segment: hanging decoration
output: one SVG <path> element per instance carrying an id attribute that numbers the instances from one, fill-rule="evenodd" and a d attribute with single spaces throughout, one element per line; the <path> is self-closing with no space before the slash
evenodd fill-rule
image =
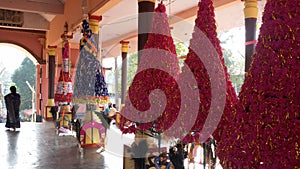
<path id="1" fill-rule="evenodd" d="M 298 0 L 269 0 L 266 4 L 263 15 L 263 23 L 260 29 L 260 33 L 258 41 L 251 66 L 243 84 L 236 107 L 236 116 L 223 136 L 217 150 L 217 154 L 223 167 L 226 168 L 265 168 L 300 168 L 300 151 L 299 147 L 300 125 L 300 59 L 300 50 L 299 46 L 300 42 L 300 18 L 300 4 Z"/>
<path id="2" fill-rule="evenodd" d="M 101 70 L 103 69 L 98 69 L 96 75 L 95 90 L 95 94 L 97 102 L 97 103 L 102 104 L 104 104 L 108 102 L 109 100 L 109 95 L 106 82 L 105 81 L 102 71 Z"/>
<path id="3" fill-rule="evenodd" d="M 153 23 L 151 32 L 148 35 L 148 39 L 142 52 L 137 72 L 130 87 L 129 88 L 128 95 L 125 101 L 125 106 L 121 112 L 122 115 L 119 126 L 123 133 L 135 133 L 138 129 L 144 131 L 149 130 L 160 133 L 167 129 L 172 125 L 178 114 L 179 110 L 178 99 L 179 93 L 179 89 L 176 82 L 179 72 L 179 66 L 174 43 L 170 33 L 168 18 L 166 14 L 166 9 L 163 4 L 159 4 L 153 15 Z M 158 89 L 165 94 L 162 94 L 155 91 Z M 141 117 L 137 120 L 134 120 L 137 116 Z"/>
<path id="4" fill-rule="evenodd" d="M 99 103 L 103 104 L 109 101 L 109 96 L 105 80 L 102 71 L 102 67 L 97 59 L 98 49 L 96 41 L 97 41 L 97 34 L 93 32 L 88 21 L 85 18 L 82 22 L 82 30 L 83 36 L 80 42 L 80 57 L 77 66 L 75 79 L 74 90 L 74 98 L 75 96 L 74 103 Z M 91 18 L 97 16 L 90 16 L 90 21 L 91 20 L 96 20 L 97 22 L 101 19 L 97 18 Z M 99 26 L 94 26 L 97 27 Z"/>
<path id="5" fill-rule="evenodd" d="M 63 40 L 63 48 L 62 61 L 62 65 L 56 91 L 54 98 L 55 102 L 56 102 L 60 105 L 69 105 L 72 101 L 72 96 L 73 92 L 72 85 L 72 80 L 70 72 L 70 53 L 69 40 L 74 36 L 72 35 L 68 35 L 68 26 L 69 25 L 65 24 L 65 29 L 66 29 L 64 33 L 61 37 Z"/>
<path id="6" fill-rule="evenodd" d="M 226 94 L 226 102 L 221 104 L 225 104 L 224 111 L 218 108 L 216 109 L 224 113 L 220 121 L 220 122 L 211 123 L 209 127 L 213 127 L 213 125 L 219 125 L 218 126 L 214 133 L 214 139 L 219 140 L 223 126 L 229 121 L 232 116 L 233 106 L 237 99 L 235 92 L 233 87 L 226 67 L 224 61 L 219 39 L 217 37 L 217 33 L 213 2 L 210 0 L 201 0 L 198 4 L 199 8 L 195 22 L 194 32 L 190 41 L 189 51 L 185 60 L 180 77 L 181 82 L 187 81 L 184 76 L 188 71 L 192 71 L 197 82 L 197 86 L 195 92 L 199 92 L 200 100 L 199 111 L 194 124 L 190 131 L 183 140 L 183 141 L 188 143 L 199 142 L 199 138 L 204 124 L 208 116 L 212 102 L 212 87 L 218 88 L 215 91 L 221 91 L 220 88 L 226 88 L 223 93 L 217 93 L 221 95 Z M 214 84 L 218 82 L 218 78 L 216 81 L 213 76 L 207 69 L 209 67 L 215 72 L 219 72 L 221 78 L 224 78 L 225 82 L 224 84 Z M 183 117 L 185 122 L 189 123 L 191 116 L 191 112 L 186 112 Z M 194 98 L 186 97 L 186 101 Z M 215 60 L 212 56 L 218 56 Z M 193 105 L 184 105 L 188 107 Z M 206 44 L 210 42 L 210 45 Z"/>

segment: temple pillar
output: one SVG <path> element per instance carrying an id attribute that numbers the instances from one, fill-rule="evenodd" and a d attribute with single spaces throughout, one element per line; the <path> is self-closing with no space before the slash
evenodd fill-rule
<path id="1" fill-rule="evenodd" d="M 252 56 L 255 50 L 256 38 L 256 26 L 258 14 L 258 7 L 257 0 L 245 0 L 244 16 L 245 18 L 245 72 L 248 72 L 250 65 L 252 61 Z"/>
<path id="2" fill-rule="evenodd" d="M 40 113 L 44 116 L 42 116 L 46 121 L 47 114 L 47 110 L 46 110 L 48 98 L 48 78 L 46 73 L 48 72 L 46 62 L 44 62 L 39 65 L 40 69 L 39 70 L 40 82 L 39 87 L 40 85 L 40 91 L 41 95 L 39 96 L 40 102 L 40 107 L 42 111 L 42 113 Z"/>
<path id="3" fill-rule="evenodd" d="M 138 0 L 138 63 L 139 63 L 141 55 L 142 55 L 142 50 L 143 50 L 148 38 L 148 34 L 151 30 L 152 22 L 153 18 L 153 14 L 156 0 Z"/>
<path id="4" fill-rule="evenodd" d="M 127 87 L 127 61 L 128 47 L 129 41 L 122 41 L 120 42 L 122 46 L 121 48 L 122 56 L 122 67 L 121 84 L 121 104 L 125 104 L 125 99 Z"/>
<path id="5" fill-rule="evenodd" d="M 51 111 L 51 107 L 53 107 L 55 106 L 54 95 L 54 89 L 55 71 L 56 67 L 55 64 L 56 50 L 57 46 L 48 46 L 48 61 L 47 65 L 48 65 L 47 69 L 48 75 L 47 73 L 48 83 L 48 93 L 47 104 L 45 108 L 45 120 L 51 120 L 53 119 Z"/>
<path id="6" fill-rule="evenodd" d="M 41 113 L 42 107 L 42 101 L 41 96 L 42 92 L 41 87 L 42 83 L 41 78 L 42 80 L 41 72 L 41 68 L 40 64 L 37 64 L 36 67 L 36 97 L 35 95 L 36 99 L 36 117 L 35 121 L 38 122 L 42 122 L 42 111 Z"/>
<path id="7" fill-rule="evenodd" d="M 48 95 L 47 106 L 55 106 L 54 97 L 54 87 L 55 69 L 55 64 L 56 50 L 57 46 L 48 46 Z"/>
<path id="8" fill-rule="evenodd" d="M 118 62 L 117 64 L 118 57 L 113 58 L 115 59 L 115 79 L 114 77 L 115 81 L 115 103 L 118 107 L 119 105 L 119 97 L 118 82 L 119 84 L 118 79 Z"/>

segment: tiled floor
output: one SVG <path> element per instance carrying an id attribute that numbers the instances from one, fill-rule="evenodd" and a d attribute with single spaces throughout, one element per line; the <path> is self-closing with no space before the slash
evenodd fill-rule
<path id="1" fill-rule="evenodd" d="M 109 155 L 109 153 L 97 153 L 95 148 L 83 149 L 81 152 L 77 140 L 74 136 L 57 136 L 53 122 L 33 123 L 27 122 L 29 123 L 21 123 L 21 128 L 15 132 L 5 129 L 5 123 L 0 123 L 0 169 L 32 169 L 36 168 L 41 169 L 110 169 L 122 169 L 122 162 L 119 157 Z"/>

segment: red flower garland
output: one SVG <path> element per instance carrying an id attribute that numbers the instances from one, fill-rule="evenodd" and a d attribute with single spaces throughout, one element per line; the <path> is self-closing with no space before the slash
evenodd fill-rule
<path id="1" fill-rule="evenodd" d="M 58 82 L 56 92 L 54 98 L 55 102 L 66 104 L 67 103 L 71 103 L 72 101 L 73 90 L 72 89 L 72 79 L 69 70 L 70 63 L 69 62 L 69 43 L 66 39 L 66 41 L 64 45 L 63 61 L 63 65 L 61 68 L 60 76 Z"/>
<path id="2" fill-rule="evenodd" d="M 173 123 L 177 116 L 179 111 L 178 100 L 180 100 L 179 95 L 179 89 L 176 82 L 179 72 L 179 66 L 174 43 L 169 28 L 168 18 L 166 14 L 165 5 L 159 4 L 153 15 L 153 19 L 152 32 L 148 34 L 148 39 L 141 56 L 137 72 L 130 87 L 129 86 L 128 96 L 129 96 L 125 102 L 125 106 L 121 112 L 122 116 L 121 117 L 119 126 L 123 133 L 134 133 L 137 131 L 136 124 L 140 130 L 144 131 L 152 128 L 157 131 L 163 131 L 169 128 Z M 164 92 L 165 98 L 158 94 L 153 94 L 150 97 L 150 92 L 159 89 Z M 141 120 L 137 121 L 132 120 L 139 114 Z M 159 107 L 165 107 L 164 111 Z M 154 105 L 157 108 L 151 109 Z M 158 113 L 162 113 L 159 116 Z M 149 121 L 145 120 L 153 119 Z"/>
<path id="3" fill-rule="evenodd" d="M 277 168 L 300 168 L 300 152 L 299 148 L 300 122 L 299 118 L 300 104 L 300 50 L 299 46 L 300 42 L 300 4 L 298 0 L 269 0 L 266 5 L 263 17 L 263 23 L 260 29 L 260 33 L 252 64 L 242 87 L 236 107 L 237 115 L 232 121 L 230 128 L 224 133 L 223 138 L 218 147 L 217 153 L 224 168 Z"/>
<path id="4" fill-rule="evenodd" d="M 186 66 L 183 67 L 182 75 L 180 80 L 186 81 L 186 79 L 182 78 L 185 73 L 186 72 L 191 70 L 197 82 L 198 90 L 200 98 L 200 105 L 198 115 L 196 120 L 190 132 L 196 131 L 197 132 L 201 132 L 202 129 L 208 115 L 209 111 L 212 101 L 212 93 L 211 84 L 219 79 L 213 79 L 206 68 L 207 66 L 215 68 L 215 72 L 224 72 L 223 76 L 226 82 L 225 87 L 221 84 L 216 84 L 217 88 L 225 88 L 225 93 L 219 93 L 222 94 L 226 94 L 226 101 L 223 115 L 216 130 L 213 135 L 215 139 L 219 141 L 222 133 L 223 128 L 233 116 L 233 106 L 237 99 L 237 97 L 234 90 L 226 67 L 221 49 L 220 42 L 217 36 L 216 26 L 214 17 L 215 17 L 213 4 L 211 0 L 201 0 L 198 4 L 199 8 L 195 24 L 194 32 L 192 38 L 190 42 L 189 52 L 185 61 Z M 185 142 L 193 142 L 198 139 L 199 134 L 189 134 L 182 140 Z M 219 55 L 218 60 L 213 60 L 212 55 Z M 192 112 L 186 112 L 187 120 Z M 214 49 L 211 49 L 207 43 L 209 43 L 209 41 Z M 214 127 L 212 126 L 219 122 L 214 122 L 216 123 L 211 123 L 209 127 Z M 217 70 L 218 67 L 224 70 Z M 221 62 L 221 66 L 217 65 Z M 216 89 L 216 91 L 221 91 L 218 89 Z M 187 99 L 192 99 L 190 98 L 184 98 Z M 200 54 L 202 56 L 197 56 Z M 204 38 L 208 38 L 207 40 Z"/>

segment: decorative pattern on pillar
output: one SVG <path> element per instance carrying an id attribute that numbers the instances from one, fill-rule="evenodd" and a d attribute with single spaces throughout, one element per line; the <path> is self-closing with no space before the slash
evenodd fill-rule
<path id="1" fill-rule="evenodd" d="M 252 56 L 254 52 L 255 48 L 256 40 L 256 27 L 258 12 L 258 7 L 257 0 L 245 0 L 244 17 L 245 15 L 245 72 L 248 72 L 250 65 L 252 61 Z"/>
<path id="2" fill-rule="evenodd" d="M 143 50 L 145 45 L 148 38 L 148 34 L 151 30 L 151 28 L 153 17 L 152 12 L 154 12 L 154 9 L 156 0 L 138 0 L 138 41 L 138 63 L 139 63 L 142 50 Z"/>
<path id="3" fill-rule="evenodd" d="M 121 104 L 125 104 L 125 98 L 127 86 L 127 61 L 128 47 L 129 41 L 123 41 L 119 42 L 122 44 L 122 49 L 121 47 L 122 55 L 122 67 L 121 86 L 122 84 L 121 89 Z"/>
<path id="4" fill-rule="evenodd" d="M 48 46 L 48 95 L 47 106 L 55 106 L 54 97 L 54 87 L 55 69 L 55 64 L 56 50 L 57 46 Z"/>

